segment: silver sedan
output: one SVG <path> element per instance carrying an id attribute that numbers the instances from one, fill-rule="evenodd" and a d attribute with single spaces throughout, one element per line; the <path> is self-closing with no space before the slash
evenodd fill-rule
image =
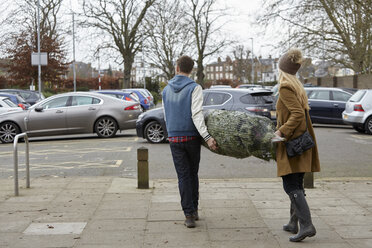
<path id="1" fill-rule="evenodd" d="M 108 138 L 114 136 L 118 130 L 123 130 L 135 128 L 137 118 L 142 112 L 139 103 L 120 100 L 112 97 L 97 93 L 85 92 L 74 92 L 70 93 L 59 94 L 48 98 L 34 105 L 27 110 L 23 111 L 0 114 L 0 141 L 3 143 L 9 143 L 13 142 L 15 136 L 19 133 L 26 132 L 30 137 L 56 135 L 90 133 L 96 133 L 100 137 Z"/>

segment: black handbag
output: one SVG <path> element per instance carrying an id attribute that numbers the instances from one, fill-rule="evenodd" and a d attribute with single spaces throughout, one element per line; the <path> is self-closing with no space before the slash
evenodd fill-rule
<path id="1" fill-rule="evenodd" d="M 293 157 L 301 155 L 303 152 L 315 146 L 315 143 L 312 137 L 308 131 L 307 118 L 306 110 L 305 109 L 306 125 L 306 130 L 303 134 L 296 138 L 285 142 L 286 148 L 287 153 L 288 157 Z"/>

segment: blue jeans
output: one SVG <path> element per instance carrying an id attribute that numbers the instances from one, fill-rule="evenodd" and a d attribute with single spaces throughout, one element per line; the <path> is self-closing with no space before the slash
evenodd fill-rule
<path id="1" fill-rule="evenodd" d="M 170 143 L 170 147 L 172 155 L 175 168 L 177 173 L 178 179 L 178 185 L 181 198 L 181 205 L 184 212 L 185 216 L 189 216 L 193 214 L 197 211 L 198 207 L 199 191 L 199 183 L 198 174 L 200 158 L 201 144 L 200 139 L 190 141 L 181 143 Z"/>

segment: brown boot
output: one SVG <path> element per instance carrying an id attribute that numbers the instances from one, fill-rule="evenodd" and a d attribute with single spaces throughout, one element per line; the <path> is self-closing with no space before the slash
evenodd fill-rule
<path id="1" fill-rule="evenodd" d="M 194 228 L 196 225 L 195 221 L 195 217 L 193 216 L 186 216 L 186 218 L 184 224 L 187 228 Z"/>
<path id="2" fill-rule="evenodd" d="M 198 211 L 194 212 L 193 216 L 195 220 L 196 221 L 200 220 L 199 219 Z"/>

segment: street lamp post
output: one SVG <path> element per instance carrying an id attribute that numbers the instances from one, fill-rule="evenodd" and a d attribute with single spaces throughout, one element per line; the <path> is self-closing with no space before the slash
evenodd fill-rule
<path id="1" fill-rule="evenodd" d="M 40 44 L 40 0 L 38 0 L 38 4 L 37 19 L 38 17 L 37 26 L 37 36 L 38 42 L 37 40 L 38 46 L 38 91 L 40 95 L 41 93 L 41 61 Z"/>
<path id="2" fill-rule="evenodd" d="M 98 76 L 99 86 L 99 90 L 101 90 L 101 78 L 100 63 L 100 50 L 98 47 Z"/>
<path id="3" fill-rule="evenodd" d="M 74 92 L 76 92 L 76 69 L 75 52 L 75 31 L 74 16 L 74 12 L 72 12 L 72 27 L 73 43 L 73 80 L 74 88 Z"/>
<path id="4" fill-rule="evenodd" d="M 255 79 L 254 81 L 255 76 L 254 67 L 255 67 L 254 64 L 254 60 L 253 45 L 253 38 L 248 38 L 251 39 L 252 43 L 252 52 L 251 50 L 252 54 L 252 81 L 254 84 Z"/>

